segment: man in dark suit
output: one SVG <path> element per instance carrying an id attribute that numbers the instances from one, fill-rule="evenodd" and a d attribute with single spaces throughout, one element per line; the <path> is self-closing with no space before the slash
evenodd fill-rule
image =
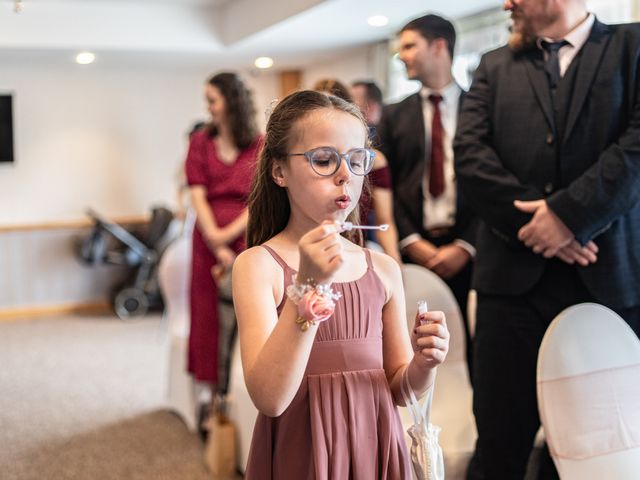
<path id="1" fill-rule="evenodd" d="M 457 179 L 481 219 L 476 246 L 477 254 L 473 284 L 478 293 L 477 321 L 474 348 L 474 408 L 479 436 L 468 479 L 522 479 L 538 425 L 535 378 L 537 352 L 546 327 L 559 312 L 573 304 L 594 300 L 617 311 L 638 334 L 640 322 L 640 42 L 640 24 L 605 26 L 586 10 L 585 0 L 506 0 L 505 9 L 510 10 L 513 24 L 509 45 L 483 55 L 463 105 L 455 145 Z M 553 470 L 543 478 L 555 478 Z"/>
<path id="2" fill-rule="evenodd" d="M 454 80 L 451 69 L 456 37 L 455 29 L 449 21 L 436 15 L 426 15 L 408 23 L 399 33 L 399 57 L 405 64 L 409 79 L 421 81 L 422 89 L 399 103 L 385 107 L 379 127 L 380 149 L 388 159 L 393 183 L 394 213 L 404 259 L 432 270 L 450 285 L 464 315 L 470 286 L 472 258 L 475 254 L 475 222 L 469 209 L 465 207 L 455 180 L 452 143 L 456 128 L 462 90 Z M 468 358 L 471 344 L 467 325 Z"/>

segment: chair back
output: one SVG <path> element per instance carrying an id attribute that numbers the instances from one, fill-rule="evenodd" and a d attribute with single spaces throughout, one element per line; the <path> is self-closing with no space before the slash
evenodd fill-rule
<path id="1" fill-rule="evenodd" d="M 405 263 L 402 267 L 403 282 L 405 291 L 407 324 L 410 332 L 413 329 L 418 300 L 427 300 L 429 310 L 442 310 L 445 314 L 450 336 L 450 345 L 446 360 L 438 369 L 431 413 L 431 422 L 442 428 L 439 441 L 443 451 L 446 480 L 462 480 L 466 478 L 467 467 L 474 450 L 477 434 L 472 409 L 472 394 L 465 355 L 465 340 L 463 318 L 455 297 L 446 283 L 434 273 L 420 266 Z M 411 418 L 405 408 L 400 408 L 400 414 L 405 430 L 412 424 Z"/>
<path id="2" fill-rule="evenodd" d="M 539 350 L 537 369 L 537 392 L 540 415 L 549 449 L 562 480 L 591 480 L 609 478 L 619 480 L 638 479 L 640 469 L 640 341 L 628 325 L 612 310 L 594 303 L 584 303 L 567 308 L 554 319 L 545 334 Z"/>
<path id="3" fill-rule="evenodd" d="M 189 299 L 189 290 L 191 270 L 191 239 L 187 236 L 180 236 L 167 247 L 158 266 L 158 279 L 165 306 L 165 315 L 168 320 L 170 333 L 187 337 L 189 329 L 190 308 Z"/>
<path id="4" fill-rule="evenodd" d="M 405 299 L 408 330 L 413 330 L 418 300 L 427 300 L 429 310 L 440 310 L 445 313 L 447 324 L 450 334 L 450 344 L 446 362 L 465 361 L 466 348 L 463 319 L 459 305 L 449 286 L 436 274 L 421 266 L 406 263 L 402 268 L 403 283 L 405 288 Z"/>

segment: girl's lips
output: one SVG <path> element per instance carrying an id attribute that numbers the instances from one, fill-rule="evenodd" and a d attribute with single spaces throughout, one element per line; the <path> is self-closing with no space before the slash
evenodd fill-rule
<path id="1" fill-rule="evenodd" d="M 339 209 L 345 209 L 349 206 L 351 201 L 350 197 L 346 195 L 343 195 L 335 199 L 335 202 Z"/>

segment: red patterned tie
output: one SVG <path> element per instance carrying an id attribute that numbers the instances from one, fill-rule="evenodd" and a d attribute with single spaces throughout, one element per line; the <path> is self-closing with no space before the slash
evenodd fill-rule
<path id="1" fill-rule="evenodd" d="M 442 100 L 442 95 L 432 94 L 428 98 L 433 106 L 433 113 L 431 129 L 431 152 L 429 178 L 429 192 L 435 198 L 439 197 L 445 190 L 444 172 L 444 157 L 443 130 L 439 105 Z"/>

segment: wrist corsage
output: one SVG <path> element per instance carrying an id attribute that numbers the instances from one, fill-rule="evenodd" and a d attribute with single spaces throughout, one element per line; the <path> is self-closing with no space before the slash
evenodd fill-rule
<path id="1" fill-rule="evenodd" d="M 308 330 L 310 326 L 315 325 L 328 319 L 333 315 L 335 308 L 335 301 L 341 297 L 340 293 L 334 292 L 329 285 L 317 284 L 312 279 L 308 279 L 306 283 L 302 284 L 296 283 L 296 274 L 292 279 L 292 283 L 286 290 L 287 295 L 292 302 L 297 305 L 298 313 L 298 317 L 296 321 L 302 331 Z"/>

